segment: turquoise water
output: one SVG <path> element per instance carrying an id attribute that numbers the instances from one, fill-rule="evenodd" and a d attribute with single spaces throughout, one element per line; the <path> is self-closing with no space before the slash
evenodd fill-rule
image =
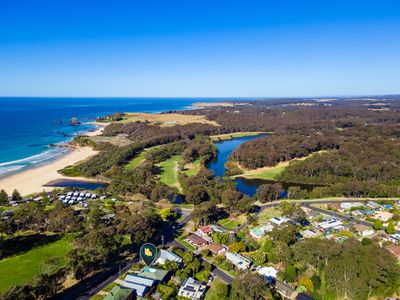
<path id="1" fill-rule="evenodd" d="M 72 127 L 69 122 L 72 117 L 76 117 L 83 122 L 93 121 L 97 117 L 117 112 L 158 112 L 172 110 L 180 110 L 190 107 L 194 102 L 215 101 L 222 99 L 200 99 L 147 98 L 29 98 L 0 98 L 0 176 L 5 176 L 35 166 L 47 163 L 62 155 L 68 150 L 64 148 L 49 147 L 50 144 L 64 143 L 77 135 L 86 131 L 96 129 L 93 125 L 86 124 Z"/>

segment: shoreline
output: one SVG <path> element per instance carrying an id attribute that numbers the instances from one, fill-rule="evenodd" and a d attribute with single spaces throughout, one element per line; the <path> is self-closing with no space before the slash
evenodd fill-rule
<path id="1" fill-rule="evenodd" d="M 98 152 L 89 147 L 77 147 L 71 146 L 71 141 L 65 142 L 68 152 L 60 155 L 59 157 L 42 165 L 35 166 L 0 178 L 0 189 L 4 189 L 9 194 L 11 194 L 15 188 L 24 196 L 34 193 L 53 190 L 57 187 L 46 186 L 48 184 L 57 180 L 61 180 L 65 179 L 85 181 L 90 182 L 94 182 L 93 179 L 82 177 L 69 177 L 58 173 L 58 170 L 85 160 L 97 154 Z M 95 130 L 83 132 L 78 136 L 95 136 L 100 135 L 108 124 L 92 122 L 85 123 L 96 126 Z"/>
<path id="2" fill-rule="evenodd" d="M 11 194 L 15 188 L 23 195 L 27 195 L 38 192 L 54 190 L 55 187 L 44 186 L 53 180 L 62 179 L 88 180 L 87 178 L 75 177 L 69 177 L 61 175 L 58 171 L 59 170 L 70 165 L 73 165 L 90 157 L 98 153 L 98 152 L 89 147 L 81 147 L 79 148 L 70 148 L 68 153 L 55 160 L 50 163 L 32 168 L 12 175 L 4 178 L 0 179 L 0 189 L 4 189 L 9 194 Z"/>

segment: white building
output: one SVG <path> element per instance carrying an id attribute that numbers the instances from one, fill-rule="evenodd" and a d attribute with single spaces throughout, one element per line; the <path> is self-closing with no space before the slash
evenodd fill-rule
<path id="1" fill-rule="evenodd" d="M 262 276 L 268 280 L 271 280 L 276 278 L 278 272 L 275 268 L 271 267 L 261 267 L 257 272 Z"/>
<path id="2" fill-rule="evenodd" d="M 271 232 L 273 228 L 273 226 L 269 224 L 265 224 L 265 225 L 250 229 L 250 234 L 253 238 L 257 239 L 261 239 L 261 237 L 265 235 L 267 232 Z"/>
<path id="3" fill-rule="evenodd" d="M 331 220 L 319 223 L 317 225 L 318 228 L 323 231 L 334 230 L 340 230 L 344 229 L 343 223 L 340 221 L 336 219 L 332 219 L 334 220 Z"/>
<path id="4" fill-rule="evenodd" d="M 286 217 L 273 217 L 275 218 L 271 218 L 270 221 L 273 224 L 278 226 L 291 220 Z"/>
<path id="5" fill-rule="evenodd" d="M 246 258 L 239 254 L 230 252 L 226 252 L 225 256 L 228 261 L 229 261 L 239 269 L 241 270 L 245 270 L 250 268 L 251 262 L 250 260 Z"/>
<path id="6" fill-rule="evenodd" d="M 174 253 L 170 251 L 162 249 L 161 248 L 159 256 L 156 262 L 159 264 L 164 265 L 166 261 L 171 261 L 176 262 L 179 266 L 182 262 L 182 258 Z"/>
<path id="7" fill-rule="evenodd" d="M 207 286 L 203 283 L 199 281 L 192 279 L 194 278 L 188 277 L 183 283 L 179 290 L 178 295 L 179 296 L 195 300 L 199 300 L 203 298 L 205 294 Z"/>
<path id="8" fill-rule="evenodd" d="M 301 231 L 300 234 L 305 238 L 309 238 L 314 237 L 318 235 L 318 233 L 312 230 L 306 229 L 308 230 Z"/>

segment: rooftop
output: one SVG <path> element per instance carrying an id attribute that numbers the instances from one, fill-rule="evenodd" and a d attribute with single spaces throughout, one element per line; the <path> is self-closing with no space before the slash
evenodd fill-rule
<path id="1" fill-rule="evenodd" d="M 163 280 L 167 275 L 169 271 L 161 269 L 151 268 L 147 267 L 143 269 L 142 270 L 142 271 L 136 275 L 159 281 L 163 281 Z"/>

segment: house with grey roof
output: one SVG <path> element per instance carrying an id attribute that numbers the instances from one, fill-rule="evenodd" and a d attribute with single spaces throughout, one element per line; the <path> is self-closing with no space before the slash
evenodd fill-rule
<path id="1" fill-rule="evenodd" d="M 175 262 L 179 265 L 183 264 L 182 263 L 182 258 L 176 254 L 172 252 L 167 250 L 161 249 L 159 253 L 160 253 L 158 258 L 156 262 L 159 264 L 164 265 L 166 261 L 171 261 Z"/>
<path id="2" fill-rule="evenodd" d="M 241 270 L 245 270 L 250 268 L 252 262 L 248 259 L 237 253 L 227 252 L 225 254 L 226 259 L 229 261 L 239 269 Z"/>

